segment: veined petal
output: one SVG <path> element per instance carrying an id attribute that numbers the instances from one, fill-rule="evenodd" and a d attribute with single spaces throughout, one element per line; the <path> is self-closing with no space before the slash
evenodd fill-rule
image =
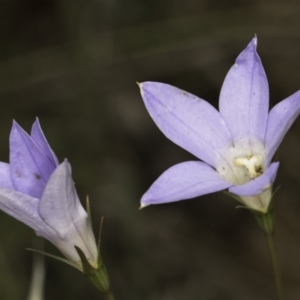
<path id="1" fill-rule="evenodd" d="M 0 188 L 5 188 L 13 190 L 15 189 L 12 181 L 11 176 L 10 166 L 8 163 L 0 162 Z"/>
<path id="2" fill-rule="evenodd" d="M 205 163 L 198 161 L 190 161 L 175 165 L 167 170 L 159 177 L 142 197 L 141 202 L 142 207 L 147 205 L 165 203 L 188 199 L 210 193 L 219 191 L 227 188 L 232 185 L 225 181 L 212 167 Z"/>
<path id="3" fill-rule="evenodd" d="M 40 125 L 39 120 L 37 117 L 36 120 L 33 125 L 32 128 L 31 133 L 31 137 L 35 143 L 39 146 L 43 153 L 46 155 L 53 165 L 53 167 L 57 167 L 59 163 L 57 158 L 46 139 L 45 135 L 44 135 Z"/>
<path id="4" fill-rule="evenodd" d="M 70 227 L 74 227 L 76 221 L 87 218 L 87 214 L 81 205 L 74 186 L 71 175 L 71 171 L 69 163 L 66 160 L 59 165 L 53 173 L 48 182 L 40 201 L 39 208 L 40 215 L 46 223 L 59 233 L 62 239 L 68 234 Z"/>
<path id="5" fill-rule="evenodd" d="M 272 108 L 269 114 L 266 134 L 265 139 L 265 143 L 267 151 L 266 158 L 266 165 L 268 165 L 283 139 L 286 133 L 300 113 L 300 90 L 286 99 L 282 101 Z"/>
<path id="6" fill-rule="evenodd" d="M 48 239 L 56 233 L 48 226 L 43 221 L 40 217 L 37 210 L 39 199 L 32 197 L 22 193 L 4 188 L 0 188 L 0 209 L 14 218 L 22 222 L 30 227 L 35 230 L 36 234 L 44 237 Z"/>
<path id="7" fill-rule="evenodd" d="M 47 181 L 55 168 L 50 161 L 27 133 L 14 121 L 13 124 L 10 136 L 10 155 L 11 177 L 16 190 L 37 198 L 40 198 L 42 194 Z"/>
<path id="8" fill-rule="evenodd" d="M 230 134 L 224 121 L 217 110 L 207 102 L 189 93 L 175 87 L 166 84 L 151 82 L 145 82 L 140 85 L 142 96 L 147 109 L 156 124 L 163 133 L 172 141 L 202 160 L 215 167 L 217 161 L 222 155 L 221 151 L 227 147 L 232 143 Z"/>
<path id="9" fill-rule="evenodd" d="M 279 162 L 276 162 L 271 164 L 267 170 L 260 176 L 254 179 L 243 185 L 233 186 L 229 188 L 229 191 L 234 194 L 241 196 L 251 196 L 258 195 L 264 192 L 265 190 L 270 189 L 276 177 L 278 168 L 279 166 Z"/>
<path id="10" fill-rule="evenodd" d="M 262 141 L 264 140 L 267 122 L 269 99 L 269 90 L 266 75 L 259 56 L 256 51 L 257 41 L 256 36 L 238 57 L 235 64 L 231 68 L 226 77 L 221 90 L 219 106 L 220 112 L 224 119 L 228 127 L 234 141 L 247 139 L 247 147 L 251 148 L 251 140 Z"/>
<path id="11" fill-rule="evenodd" d="M 57 167 L 51 176 L 48 182 L 40 201 L 39 208 L 40 215 L 44 222 L 52 228 L 57 234 L 58 238 L 52 241 L 66 257 L 75 262 L 80 260 L 77 252 L 74 247 L 75 245 L 81 249 L 93 265 L 97 262 L 97 247 L 93 233 L 88 223 L 88 217 L 86 212 L 82 206 L 77 195 L 71 175 L 71 168 L 68 162 L 65 161 Z"/>

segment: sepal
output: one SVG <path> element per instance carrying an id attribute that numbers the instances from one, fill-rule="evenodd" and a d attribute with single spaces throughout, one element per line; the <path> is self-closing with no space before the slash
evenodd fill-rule
<path id="1" fill-rule="evenodd" d="M 98 268 L 94 268 L 89 262 L 86 257 L 84 253 L 79 247 L 75 246 L 75 248 L 77 252 L 81 259 L 82 264 L 83 272 L 93 283 L 95 286 L 101 293 L 106 294 L 110 293 L 110 286 L 108 274 L 106 268 L 103 263 L 99 264 Z"/>
<path id="2" fill-rule="evenodd" d="M 43 251 L 35 249 L 30 248 L 26 248 L 26 250 L 27 250 L 41 254 L 54 259 L 57 260 L 58 260 L 79 270 L 80 271 L 82 271 L 77 265 L 66 259 L 59 256 L 53 255 Z"/>
<path id="3" fill-rule="evenodd" d="M 244 203 L 239 196 L 236 195 L 231 193 L 226 190 L 222 191 L 223 193 L 235 200 L 241 203 L 241 204 L 245 204 Z M 240 208 L 240 206 L 237 207 Z"/>
<path id="4" fill-rule="evenodd" d="M 253 209 L 243 205 L 243 206 L 240 205 L 236 207 L 239 208 L 246 209 L 252 212 L 262 230 L 263 230 L 265 234 L 273 234 L 274 230 L 274 216 L 273 203 L 274 195 L 277 190 L 278 189 L 276 189 L 272 196 L 267 212 L 263 212 L 256 210 Z M 244 204 L 242 200 L 238 196 L 226 191 L 222 192 L 234 199 L 243 204 Z"/>
<path id="5" fill-rule="evenodd" d="M 92 222 L 91 211 L 89 197 L 88 195 L 86 198 L 86 210 L 88 217 L 88 223 L 90 227 L 91 229 L 92 227 Z"/>
<path id="6" fill-rule="evenodd" d="M 223 193 L 234 199 L 243 205 L 239 205 L 235 208 L 241 208 L 246 209 L 250 211 L 255 214 L 261 215 L 265 215 L 272 211 L 273 211 L 274 203 L 274 196 L 280 187 L 281 186 L 277 187 L 273 193 L 271 194 L 269 202 L 267 207 L 263 207 L 262 209 L 256 209 L 247 205 L 247 201 L 246 203 L 243 199 L 244 198 L 232 193 L 231 193 L 227 191 L 223 191 Z"/>

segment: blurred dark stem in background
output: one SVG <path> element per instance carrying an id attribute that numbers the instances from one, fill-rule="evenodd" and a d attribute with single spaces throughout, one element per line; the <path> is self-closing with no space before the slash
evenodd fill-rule
<path id="1" fill-rule="evenodd" d="M 0 143 L 0 161 L 8 161 L 8 137 L 12 119 L 16 119 L 23 128 L 29 129 L 36 116 L 40 118 L 45 134 L 60 160 L 67 157 L 72 165 L 77 189 L 82 200 L 89 194 L 96 232 L 101 216 L 105 216 L 102 243 L 102 252 L 117 299 L 157 300 L 198 299 L 264 299 L 274 299 L 275 295 L 271 270 L 263 236 L 252 217 L 247 211 L 235 209 L 236 203 L 222 194 L 215 194 L 188 201 L 151 207 L 138 211 L 140 197 L 157 177 L 168 167 L 193 157 L 166 139 L 153 123 L 142 103 L 136 81 L 159 81 L 171 84 L 193 93 L 217 106 L 219 93 L 224 77 L 237 56 L 251 40 L 254 34 L 258 34 L 258 49 L 270 82 L 271 106 L 300 89 L 299 73 L 300 67 L 300 4 L 296 1 L 266 1 L 154 0 L 150 1 L 88 0 L 37 1 L 1 0 L 0 19 Z M 297 121 L 283 142 L 279 155 L 281 163 L 277 184 L 282 186 L 276 195 L 276 240 L 288 297 L 295 300 L 300 293 L 300 263 L 298 257 L 300 248 L 299 155 L 300 143 L 299 136 L 300 122 Z M 24 249 L 31 246 L 34 232 L 1 212 L 0 217 L 0 299 L 23 299 L 30 282 L 32 255 Z M 80 273 L 47 258 L 47 273 L 44 299 L 98 299 L 98 293 Z M 56 250 L 47 242 L 46 251 L 56 254 Z"/>

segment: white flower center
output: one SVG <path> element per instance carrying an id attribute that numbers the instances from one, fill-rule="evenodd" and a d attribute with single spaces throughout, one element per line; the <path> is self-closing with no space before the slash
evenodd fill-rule
<path id="1" fill-rule="evenodd" d="M 246 183 L 262 175 L 265 170 L 264 160 L 265 156 L 265 149 L 264 144 L 258 141 L 256 142 L 252 141 L 250 148 L 249 141 L 235 141 L 235 146 L 230 146 L 222 151 L 222 155 L 216 169 L 225 180 L 235 185 L 241 185 Z"/>

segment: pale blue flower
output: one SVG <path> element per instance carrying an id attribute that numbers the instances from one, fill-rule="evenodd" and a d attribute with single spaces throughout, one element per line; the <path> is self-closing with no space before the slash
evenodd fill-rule
<path id="1" fill-rule="evenodd" d="M 221 90 L 219 102 L 219 111 L 206 101 L 182 90 L 163 83 L 147 82 L 140 84 L 141 92 L 146 108 L 161 131 L 172 141 L 194 155 L 202 161 L 190 161 L 178 164 L 165 171 L 142 197 L 141 202 L 142 207 L 147 205 L 171 202 L 187 199 L 210 193 L 228 189 L 231 193 L 239 196 L 241 201 L 249 208 L 258 211 L 264 212 L 268 211 L 272 195 L 272 186 L 280 163 L 271 161 L 284 136 L 300 112 L 300 95 L 299 91 L 279 103 L 269 111 L 269 91 L 267 79 L 260 59 L 256 51 L 257 41 L 256 36 L 238 57 L 226 77 Z"/>
<path id="2" fill-rule="evenodd" d="M 86 212 L 83 208 L 77 195 L 72 178 L 70 165 L 66 160 L 60 164 L 42 132 L 38 119 L 33 124 L 30 137 L 15 121 L 13 124 L 10 136 L 10 163 L 0 162 L 0 209 L 20 221 L 31 227 L 35 231 L 37 235 L 46 238 L 51 242 L 61 251 L 71 264 L 80 270 L 83 270 L 82 263 L 75 246 L 81 249 L 84 254 L 91 265 L 96 269 L 98 265 L 98 252 L 91 226 Z"/>

